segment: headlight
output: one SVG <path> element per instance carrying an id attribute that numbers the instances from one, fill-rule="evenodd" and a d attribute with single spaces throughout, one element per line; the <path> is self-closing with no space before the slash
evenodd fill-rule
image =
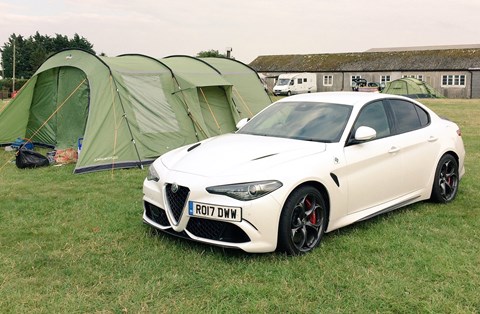
<path id="1" fill-rule="evenodd" d="M 283 186 L 281 182 L 274 180 L 269 181 L 263 181 L 242 183 L 225 185 L 209 187 L 206 188 L 207 192 L 214 194 L 226 195 L 235 199 L 243 201 L 253 200 L 259 198 L 268 194 Z"/>
<path id="2" fill-rule="evenodd" d="M 147 179 L 147 180 L 152 181 L 158 182 L 160 178 L 155 169 L 153 165 L 150 165 L 148 170 Z"/>

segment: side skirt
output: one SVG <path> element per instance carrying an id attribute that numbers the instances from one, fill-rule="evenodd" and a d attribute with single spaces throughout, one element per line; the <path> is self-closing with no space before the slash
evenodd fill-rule
<path id="1" fill-rule="evenodd" d="M 418 196 L 411 198 L 404 201 L 393 206 L 389 207 L 386 208 L 380 211 L 374 213 L 370 215 L 364 217 L 356 221 L 362 221 L 367 220 L 374 217 L 394 210 L 405 206 L 412 203 L 417 199 L 420 197 Z"/>

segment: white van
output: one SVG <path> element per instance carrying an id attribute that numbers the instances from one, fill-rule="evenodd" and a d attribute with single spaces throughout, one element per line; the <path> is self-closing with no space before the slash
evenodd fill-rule
<path id="1" fill-rule="evenodd" d="M 285 95 L 289 96 L 295 94 L 315 92 L 317 91 L 317 86 L 316 79 L 317 75 L 314 73 L 291 73 L 287 74 L 281 74 L 278 78 L 276 84 L 273 89 L 273 95 Z"/>

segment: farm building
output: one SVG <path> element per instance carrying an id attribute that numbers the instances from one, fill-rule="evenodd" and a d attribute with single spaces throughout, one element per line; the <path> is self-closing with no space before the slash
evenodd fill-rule
<path id="1" fill-rule="evenodd" d="M 297 55 L 272 55 L 260 56 L 251 62 L 250 66 L 267 78 L 267 86 L 271 90 L 275 83 L 276 78 L 282 73 L 305 72 L 312 72 L 317 74 L 317 91 L 332 91 L 351 90 L 354 79 L 362 78 L 370 82 L 377 82 L 385 85 L 394 80 L 406 77 L 413 77 L 424 81 L 447 98 L 480 98 L 480 45 L 465 46 L 421 47 L 382 49 L 373 49 L 365 52 Z"/>

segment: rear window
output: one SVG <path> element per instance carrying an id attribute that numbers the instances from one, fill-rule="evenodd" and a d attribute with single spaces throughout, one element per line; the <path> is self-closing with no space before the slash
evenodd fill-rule
<path id="1" fill-rule="evenodd" d="M 411 131 L 422 128 L 429 124 L 430 120 L 427 112 L 418 106 L 410 102 L 402 100 L 398 100 L 390 100 L 391 108 L 394 114 L 395 118 L 396 133 L 403 133 Z"/>
<path id="2" fill-rule="evenodd" d="M 420 107 L 415 105 L 415 109 L 417 110 L 417 113 L 419 117 L 421 126 L 423 127 L 427 126 L 430 122 L 429 116 L 427 112 Z"/>

